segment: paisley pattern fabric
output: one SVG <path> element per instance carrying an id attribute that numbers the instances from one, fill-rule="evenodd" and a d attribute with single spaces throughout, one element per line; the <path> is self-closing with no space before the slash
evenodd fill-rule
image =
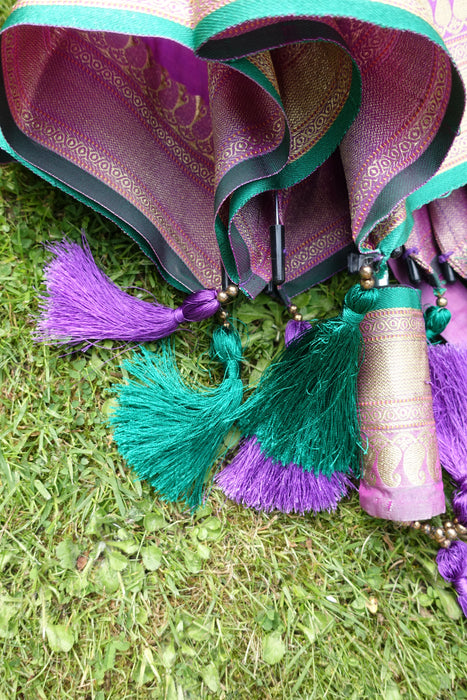
<path id="1" fill-rule="evenodd" d="M 365 352 L 358 382 L 359 406 L 362 430 L 362 444 L 368 446 L 363 457 L 364 473 L 360 485 L 360 505 L 372 516 L 398 521 L 428 519 L 445 511 L 445 505 L 434 418 L 424 323 L 418 290 L 402 287 L 380 289 L 380 303 L 378 308 L 368 313 L 360 325 L 365 345 Z"/>
<path id="2" fill-rule="evenodd" d="M 247 295 L 256 296 L 271 279 L 270 225 L 274 223 L 274 191 L 278 192 L 279 214 L 286 231 L 285 250 L 286 278 L 280 290 L 285 301 L 344 267 L 349 250 L 377 251 L 386 259 L 397 245 L 416 239 L 419 259 L 431 271 L 434 246 L 451 255 L 452 265 L 461 276 L 467 274 L 466 237 L 451 222 L 465 210 L 467 133 L 462 78 L 467 72 L 467 16 L 458 0 L 367 0 L 350 9 L 330 0 L 311 3 L 295 0 L 265 2 L 238 0 L 19 0 L 5 25 L 1 37 L 0 148 L 114 220 L 142 246 L 168 280 L 184 291 L 221 286 L 221 262 Z"/>

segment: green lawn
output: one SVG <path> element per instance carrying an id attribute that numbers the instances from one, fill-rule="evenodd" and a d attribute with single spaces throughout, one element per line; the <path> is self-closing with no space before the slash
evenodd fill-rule
<path id="1" fill-rule="evenodd" d="M 145 287 L 164 303 L 176 306 L 182 298 L 159 278 L 154 267 L 132 242 L 113 225 L 15 164 L 0 169 L 0 317 L 0 642 L 1 648 L 0 700 L 77 698 L 103 700 L 218 698 L 240 699 L 405 698 L 467 699 L 465 625 L 453 591 L 436 575 L 436 544 L 410 531 L 370 518 L 360 510 L 356 493 L 333 515 L 306 516 L 266 515 L 239 508 L 214 487 L 205 506 L 192 517 L 180 507 L 162 504 L 147 485 L 136 480 L 116 451 L 106 419 L 113 401 L 108 388 L 121 377 L 120 362 L 130 352 L 114 342 L 82 353 L 35 344 L 31 338 L 46 253 L 41 243 L 60 240 L 65 235 L 78 242 L 83 227 L 96 258 L 118 285 Z M 262 296 L 253 302 L 239 300 L 233 310 L 246 347 L 245 382 L 255 383 L 280 346 L 287 315 L 277 304 Z M 176 334 L 176 347 L 184 375 L 207 384 L 219 377 L 207 358 L 212 321 Z M 336 314 L 351 280 L 343 274 L 298 300 L 308 318 Z"/>

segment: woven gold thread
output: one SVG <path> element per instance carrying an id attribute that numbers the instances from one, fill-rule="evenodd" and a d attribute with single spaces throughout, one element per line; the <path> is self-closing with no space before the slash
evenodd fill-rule
<path id="1" fill-rule="evenodd" d="M 363 459 L 364 479 L 371 486 L 375 486 L 379 479 L 386 488 L 397 488 L 405 483 L 415 486 L 423 486 L 430 478 L 436 482 L 440 479 L 431 395 L 423 317 L 420 309 L 400 308 L 391 308 L 369 312 L 361 326 L 365 344 L 364 360 L 359 377 L 359 408 L 363 435 L 369 441 L 369 447 Z"/>

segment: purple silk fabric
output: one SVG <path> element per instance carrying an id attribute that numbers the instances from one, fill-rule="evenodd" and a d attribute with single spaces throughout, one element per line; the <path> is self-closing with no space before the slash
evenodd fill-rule
<path id="1" fill-rule="evenodd" d="M 441 124 L 451 91 L 451 64 L 445 51 L 425 37 L 356 20 L 311 16 L 305 19 L 322 25 L 312 41 L 281 46 L 273 39 L 269 49 L 243 57 L 243 64 L 199 60 L 192 52 L 169 40 L 63 28 L 25 25 L 9 28 L 2 37 L 2 64 L 8 105 L 16 125 L 26 136 L 105 184 L 137 209 L 160 233 L 159 240 L 140 232 L 169 276 L 189 289 L 220 286 L 220 256 L 235 264 L 242 288 L 254 297 L 271 278 L 269 228 L 274 216 L 271 193 L 258 190 L 281 189 L 281 216 L 286 228 L 286 298 L 329 276 L 346 261 L 343 252 L 358 237 L 362 246 L 374 222 L 388 215 L 395 202 L 381 198 L 390 182 L 410 168 L 432 143 Z M 355 67 L 362 78 L 361 104 L 357 114 L 343 110 L 357 101 Z M 405 178 L 404 197 L 422 184 L 416 172 Z M 190 271 L 187 276 L 177 259 Z M 330 31 L 337 40 L 327 40 Z"/>

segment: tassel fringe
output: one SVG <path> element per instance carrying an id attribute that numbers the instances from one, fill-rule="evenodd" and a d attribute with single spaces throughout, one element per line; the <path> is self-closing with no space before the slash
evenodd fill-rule
<path id="1" fill-rule="evenodd" d="M 157 303 L 149 303 L 131 295 L 121 289 L 97 267 L 84 235 L 82 246 L 67 240 L 47 246 L 52 257 L 44 269 L 47 293 L 40 297 L 39 310 L 35 339 L 39 341 L 73 345 L 78 343 L 108 339 L 141 343 L 158 340 L 172 334 L 181 323 L 203 320 L 212 316 L 221 308 L 215 290 L 199 290 L 188 296 L 179 308 L 172 309 Z"/>
<path id="2" fill-rule="evenodd" d="M 333 510 L 353 486 L 350 476 L 358 470 L 360 433 L 356 408 L 356 384 L 362 346 L 359 323 L 377 300 L 377 290 L 364 292 L 359 285 L 349 290 L 341 317 L 312 326 L 306 322 L 289 321 L 286 330 L 286 348 L 280 359 L 266 372 L 255 394 L 239 409 L 240 423 L 245 436 L 233 461 L 220 472 L 215 480 L 228 497 L 237 502 L 261 510 L 303 513 L 309 511 Z"/>
<path id="3" fill-rule="evenodd" d="M 292 319 L 288 321 L 286 325 L 284 337 L 285 345 L 288 346 L 295 340 L 312 328 L 312 324 L 306 321 L 296 321 Z"/>
<path id="4" fill-rule="evenodd" d="M 458 602 L 465 616 L 467 617 L 467 544 L 460 540 L 453 541 L 448 549 L 442 549 L 438 552 L 437 557 L 438 570 L 443 578 L 447 581 L 453 584 L 458 594 Z"/>
<path id="5" fill-rule="evenodd" d="M 349 475 L 336 472 L 329 477 L 304 470 L 296 464 L 285 465 L 267 457 L 263 452 L 259 443 L 253 437 L 243 440 L 233 461 L 220 472 L 215 481 L 228 498 L 242 505 L 267 512 L 278 510 L 282 512 L 302 514 L 309 512 L 332 511 L 336 509 L 338 503 L 354 486 Z"/>
<path id="6" fill-rule="evenodd" d="M 149 481 L 165 501 L 184 501 L 192 510 L 201 504 L 207 476 L 216 459 L 223 440 L 233 424 L 235 413 L 242 400 L 243 388 L 240 376 L 242 353 L 240 338 L 234 330 L 221 327 L 214 330 L 212 355 L 225 365 L 224 381 L 216 388 L 204 390 L 187 386 L 176 367 L 173 349 L 166 344 L 158 356 L 142 348 L 140 356 L 124 363 L 124 367 L 135 378 L 115 389 L 118 399 L 118 406 L 109 420 L 114 429 L 114 439 L 122 455 L 134 469 L 139 477 Z"/>
<path id="7" fill-rule="evenodd" d="M 458 487 L 453 496 L 453 509 L 459 520 L 463 525 L 467 525 L 467 349 L 448 344 L 443 345 L 428 345 L 428 352 L 433 399 L 433 406 L 441 464 L 457 484 Z"/>
<path id="8" fill-rule="evenodd" d="M 361 359 L 362 341 L 359 325 L 364 316 L 374 305 L 378 297 L 378 289 L 363 291 L 358 284 L 347 293 L 341 316 L 317 324 L 294 340 L 285 350 L 279 360 L 266 371 L 256 391 L 239 410 L 239 424 L 244 436 L 255 436 L 267 456 L 283 464 L 297 464 L 304 470 L 330 477 L 335 472 L 358 474 L 359 468 L 360 432 L 356 408 L 357 378 Z"/>

